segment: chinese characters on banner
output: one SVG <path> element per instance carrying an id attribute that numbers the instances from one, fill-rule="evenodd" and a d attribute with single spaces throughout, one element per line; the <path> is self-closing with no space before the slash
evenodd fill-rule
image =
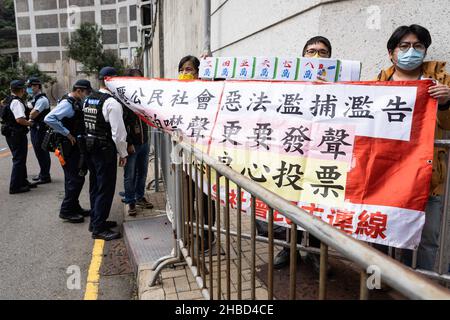
<path id="1" fill-rule="evenodd" d="M 424 220 L 424 209 L 428 197 L 432 168 L 434 132 L 436 117 L 436 102 L 426 94 L 430 81 L 399 82 L 363 82 L 339 84 L 320 84 L 287 82 L 230 81 L 224 82 L 155 80 L 122 78 L 113 78 L 107 81 L 108 86 L 127 106 L 164 130 L 181 130 L 198 148 L 273 192 L 304 209 L 308 213 L 361 240 L 403 248 L 415 248 L 419 243 Z M 255 203 L 258 219 L 267 220 L 268 207 L 261 199 Z M 252 197 L 243 191 L 242 206 L 244 211 L 250 211 Z M 289 226 L 290 222 L 276 211 L 274 219 L 277 224 Z M 235 207 L 237 199 L 236 188 L 232 184 L 230 192 L 230 204 Z M 221 187 L 221 200 L 226 195 Z M 217 186 L 213 186 L 213 193 L 217 192 Z"/>

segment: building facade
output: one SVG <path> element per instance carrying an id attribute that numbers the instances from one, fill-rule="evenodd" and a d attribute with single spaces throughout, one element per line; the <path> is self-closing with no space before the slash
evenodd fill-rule
<path id="1" fill-rule="evenodd" d="M 211 49 L 214 56 L 282 56 L 301 55 L 304 44 L 311 37 L 321 35 L 330 39 L 333 47 L 333 58 L 362 61 L 362 79 L 367 80 L 375 78 L 380 69 L 390 65 L 386 45 L 391 34 L 398 26 L 416 23 L 428 28 L 433 38 L 433 43 L 428 52 L 427 59 L 450 61 L 450 51 L 447 46 L 450 41 L 450 28 L 447 22 L 450 14 L 449 0 L 339 0 L 211 0 Z M 188 54 L 199 56 L 203 53 L 204 34 L 203 11 L 206 0 L 157 0 L 163 16 L 162 23 L 156 25 L 164 30 L 161 34 L 158 30 L 149 56 L 152 75 L 157 76 L 163 74 L 167 77 L 175 77 L 179 59 Z M 161 42 L 165 48 L 160 50 Z M 159 70 L 162 64 L 164 70 Z"/>
<path id="2" fill-rule="evenodd" d="M 104 49 L 113 52 L 121 58 L 126 66 L 132 64 L 137 49 L 140 45 L 140 31 L 138 31 L 140 16 L 138 15 L 137 0 L 15 0 L 15 9 L 19 54 L 21 59 L 30 63 L 37 63 L 41 70 L 55 77 L 58 81 L 55 88 L 51 88 L 51 94 L 56 98 L 69 89 L 72 83 L 78 78 L 84 76 L 80 72 L 81 68 L 78 64 L 68 59 L 66 46 L 73 32 L 84 22 L 95 23 L 102 27 Z"/>

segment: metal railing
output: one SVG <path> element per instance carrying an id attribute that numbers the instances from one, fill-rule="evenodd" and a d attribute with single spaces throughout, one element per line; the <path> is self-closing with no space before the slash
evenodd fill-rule
<path id="1" fill-rule="evenodd" d="M 438 271 L 438 275 L 442 275 L 445 273 L 445 269 L 449 268 L 450 261 L 447 261 L 447 266 L 444 265 L 446 259 L 445 255 L 446 243 L 448 235 L 447 233 L 448 221 L 448 214 L 450 202 L 450 172 L 448 171 L 450 168 L 450 157 L 449 153 L 450 147 L 450 140 L 435 140 L 435 147 L 441 147 L 446 149 L 447 153 L 447 172 L 445 185 L 444 202 L 442 216 L 441 220 L 440 241 L 439 252 Z M 446 280 L 450 280 L 450 275 L 444 279 Z M 426 270 L 423 274 L 427 274 Z M 416 258 L 412 260 L 415 262 Z M 433 274 L 430 275 L 433 276 Z"/>
<path id="2" fill-rule="evenodd" d="M 268 262 L 267 283 L 268 300 L 274 299 L 274 245 L 290 246 L 289 299 L 296 299 L 297 250 L 320 253 L 319 291 L 318 299 L 326 299 L 328 283 L 327 278 L 327 268 L 330 256 L 336 256 L 352 262 L 358 266 L 360 274 L 360 299 L 369 299 L 367 267 L 377 266 L 381 272 L 383 282 L 411 299 L 450 299 L 450 291 L 370 246 L 349 236 L 264 188 L 258 184 L 233 170 L 224 164 L 201 152 L 185 141 L 176 132 L 172 135 L 173 149 L 176 159 L 172 156 L 172 172 L 170 184 L 175 185 L 175 198 L 173 202 L 175 216 L 174 227 L 174 255 L 161 258 L 152 268 L 156 271 L 150 285 L 155 283 L 159 272 L 165 265 L 183 261 L 187 263 L 205 299 L 222 299 L 222 292 L 225 299 L 231 299 L 231 238 L 236 238 L 237 271 L 237 291 L 235 298 L 242 299 L 243 260 L 242 245 L 243 239 L 249 239 L 251 243 L 250 280 L 251 299 L 256 299 L 256 242 L 267 243 Z M 261 199 L 269 206 L 268 223 L 268 238 L 256 235 L 256 199 Z M 448 192 L 446 192 L 439 260 L 439 273 L 419 271 L 432 279 L 447 280 L 448 275 L 442 275 L 448 204 Z M 274 239 L 274 209 L 291 221 L 289 242 Z M 241 195 L 244 190 L 251 195 L 250 234 L 243 234 L 242 229 L 242 202 Z M 297 225 L 301 227 L 321 241 L 320 249 L 303 246 L 297 243 Z M 237 185 L 236 216 L 236 231 L 230 229 L 230 181 Z M 450 141 L 438 141 L 437 145 L 449 148 Z M 212 180 L 215 173 L 216 195 L 212 191 Z M 225 199 L 221 199 L 221 188 L 224 189 Z M 225 258 L 222 266 L 222 249 L 225 253 Z M 220 277 L 225 272 L 224 284 Z M 450 181 L 447 176 L 447 186 Z M 224 222 L 221 216 L 223 211 Z"/>

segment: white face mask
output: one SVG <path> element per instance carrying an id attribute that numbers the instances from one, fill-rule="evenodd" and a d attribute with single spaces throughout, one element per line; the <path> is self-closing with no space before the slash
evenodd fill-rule
<path id="1" fill-rule="evenodd" d="M 397 57 L 397 61 L 396 65 L 401 69 L 403 70 L 410 71 L 414 70 L 420 67 L 423 63 L 425 56 L 425 52 L 419 51 L 413 48 L 411 48 L 406 52 L 399 51 Z"/>

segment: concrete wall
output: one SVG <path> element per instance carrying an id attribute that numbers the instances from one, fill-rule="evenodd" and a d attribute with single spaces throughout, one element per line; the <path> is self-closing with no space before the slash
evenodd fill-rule
<path id="1" fill-rule="evenodd" d="M 300 55 L 305 42 L 312 36 L 323 35 L 331 40 L 333 47 L 333 56 L 338 58 L 359 60 L 363 62 L 362 79 L 372 79 L 378 72 L 380 68 L 389 66 L 386 45 L 388 39 L 396 27 L 406 24 L 418 23 L 429 29 L 433 38 L 433 44 L 428 53 L 428 58 L 450 61 L 450 50 L 448 44 L 450 40 L 450 27 L 448 20 L 450 13 L 450 0 L 444 0 L 343 0 L 339 1 L 319 0 L 212 0 L 211 16 L 212 22 L 212 48 L 214 56 L 259 55 Z M 179 59 L 186 54 L 193 54 L 199 56 L 202 52 L 203 38 L 202 16 L 203 0 L 164 0 L 164 47 L 165 73 L 166 77 L 176 77 L 176 70 Z M 157 70 L 157 59 L 153 59 L 154 70 Z"/>
<path id="2" fill-rule="evenodd" d="M 191 54 L 198 56 L 201 54 L 203 43 L 203 32 L 202 17 L 204 0 L 164 0 L 162 8 L 164 15 L 164 24 L 163 29 L 164 39 L 164 73 L 166 77 L 172 78 L 177 76 L 177 69 L 179 60 L 184 56 Z M 160 30 L 158 25 L 155 31 L 155 38 L 153 42 L 153 59 L 151 63 L 153 67 L 152 72 L 153 76 L 157 77 L 160 75 L 159 64 L 159 36 Z"/>

